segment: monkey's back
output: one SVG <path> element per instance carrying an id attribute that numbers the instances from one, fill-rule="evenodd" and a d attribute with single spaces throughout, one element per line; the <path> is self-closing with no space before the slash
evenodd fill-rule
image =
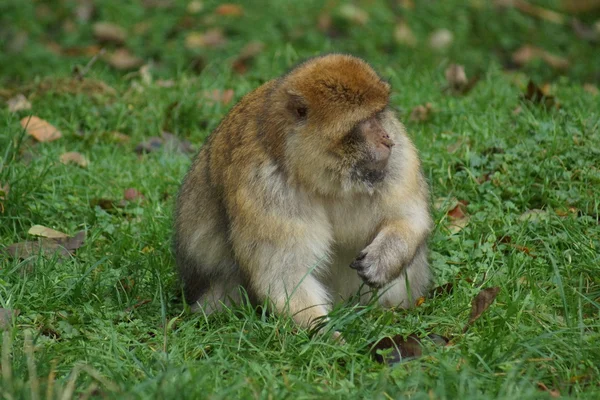
<path id="1" fill-rule="evenodd" d="M 235 200 L 237 196 L 235 192 L 240 189 L 240 181 L 245 180 L 252 166 L 263 163 L 268 160 L 269 156 L 259 140 L 260 131 L 259 127 L 261 115 L 265 107 L 264 100 L 276 81 L 270 81 L 244 96 L 228 113 L 218 126 L 209 136 L 194 160 L 183 182 L 178 195 L 175 213 L 175 222 L 174 249 L 179 274 L 184 286 L 184 294 L 188 302 L 193 302 L 201 293 L 206 291 L 215 277 L 224 274 L 233 276 L 238 273 L 230 245 L 228 235 L 230 222 L 228 218 L 227 203 Z"/>

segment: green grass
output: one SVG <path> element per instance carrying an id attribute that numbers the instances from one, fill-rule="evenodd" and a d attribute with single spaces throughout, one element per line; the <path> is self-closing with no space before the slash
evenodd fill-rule
<path id="1" fill-rule="evenodd" d="M 246 2 L 244 17 L 211 17 L 216 2 L 206 1 L 200 14 L 188 16 L 185 1 L 174 1 L 169 9 L 146 8 L 137 2 L 100 1 L 93 19 L 116 22 L 128 30 L 126 46 L 145 60 L 152 60 L 153 83 L 146 84 L 139 74 L 116 71 L 99 59 L 85 77 L 107 83 L 115 93 L 78 89 L 77 83 L 48 85 L 70 75 L 74 65 L 85 65 L 90 59 L 53 54 L 45 44 L 51 40 L 64 47 L 93 45 L 91 24 L 74 20 L 75 1 L 5 2 L 0 8 L 0 35 L 6 49 L 0 52 L 0 95 L 5 100 L 18 92 L 26 94 L 34 108 L 14 113 L 0 107 L 0 184 L 11 185 L 0 215 L 0 244 L 6 245 L 28 239 L 27 230 L 36 223 L 71 234 L 85 229 L 87 241 L 69 260 L 34 256 L 22 261 L 0 254 L 0 308 L 20 311 L 4 332 L 2 371 L 0 393 L 6 398 L 32 398 L 38 389 L 44 398 L 50 381 L 53 398 L 80 396 L 119 398 L 462 398 L 551 398 L 537 387 L 540 382 L 566 396 L 597 399 L 600 395 L 600 99 L 583 89 L 583 84 L 600 82 L 600 51 L 575 36 L 569 27 L 541 21 L 514 10 L 499 12 L 485 2 L 418 2 L 412 11 L 389 5 L 395 2 L 356 2 L 371 15 L 365 26 L 344 22 L 332 8 L 337 35 L 331 38 L 317 30 L 318 2 Z M 289 320 L 266 315 L 243 306 L 209 317 L 189 313 L 180 302 L 170 245 L 173 198 L 191 160 L 189 155 L 162 150 L 139 157 L 133 150 L 138 143 L 165 130 L 191 141 L 197 150 L 231 105 L 206 102 L 203 91 L 233 88 L 235 100 L 305 57 L 326 51 L 349 51 L 368 60 L 394 87 L 392 102 L 419 148 L 434 199 L 450 197 L 468 201 L 469 225 L 457 234 L 449 235 L 444 210 L 435 210 L 436 228 L 431 240 L 431 260 L 438 284 L 453 282 L 453 292 L 431 298 L 415 309 L 390 311 L 346 305 L 334 311 L 332 324 L 347 336 L 346 346 L 295 328 Z M 369 356 L 369 344 L 383 336 L 429 332 L 452 338 L 449 347 L 430 347 L 424 357 L 390 367 L 377 364 Z M 504 70 L 512 51 L 529 43 L 570 59 L 571 67 L 560 73 L 537 61 L 511 74 Z M 33 113 L 60 128 L 65 137 L 55 142 L 37 144 L 24 136 L 18 120 Z M 444 69 L 452 62 L 464 64 L 469 75 L 481 74 L 481 80 L 465 97 L 445 94 Z M 182 43 L 188 31 L 214 26 L 221 26 L 230 43 L 219 49 L 186 50 Z M 500 286 L 498 299 L 466 333 L 462 333 L 474 297 L 481 287 Z M 561 108 L 546 108 L 520 98 L 528 79 L 550 83 Z M 231 61 L 248 40 L 262 40 L 266 46 L 243 76 L 231 71 Z M 114 213 L 89 205 L 97 198 L 120 200 L 126 188 L 135 188 L 146 197 Z M 415 49 L 398 45 L 392 38 L 394 24 L 402 15 L 420 41 Z M 454 31 L 455 41 L 444 53 L 429 50 L 427 34 L 440 27 Z M 59 156 L 66 151 L 80 151 L 91 160 L 87 169 L 59 163 Z M 425 123 L 409 121 L 411 108 L 430 101 L 435 111 Z M 119 145 L 110 134 L 114 130 L 128 135 L 131 141 Z M 27 35 L 27 45 L 16 52 L 10 47 L 19 36 Z M 536 208 L 546 212 L 534 219 L 523 220 L 520 215 Z M 135 34 L 138 23 L 147 22 L 152 27 L 143 34 Z M 160 87 L 156 79 L 173 79 L 174 87 Z M 200 56 L 206 66 L 200 73 L 193 67 Z M 71 20 L 76 29 L 65 33 L 65 21 Z M 537 3 L 552 8 L 553 1 Z"/>

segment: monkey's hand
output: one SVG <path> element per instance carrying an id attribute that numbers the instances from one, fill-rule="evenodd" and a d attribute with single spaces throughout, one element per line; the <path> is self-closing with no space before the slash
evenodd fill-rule
<path id="1" fill-rule="evenodd" d="M 418 248 L 424 241 L 426 237 L 426 229 L 416 226 L 410 226 L 406 221 L 388 225 L 376 236 L 372 243 L 362 250 L 355 260 L 351 263 L 350 267 L 356 270 L 358 274 L 369 287 L 378 288 L 383 287 L 398 277 L 404 268 L 409 265 L 415 256 Z"/>

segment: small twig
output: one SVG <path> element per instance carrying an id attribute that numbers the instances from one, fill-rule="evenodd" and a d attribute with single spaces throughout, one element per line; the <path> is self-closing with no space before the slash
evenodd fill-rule
<path id="1" fill-rule="evenodd" d="M 82 80 L 87 73 L 93 65 L 98 59 L 99 57 L 105 53 L 105 49 L 101 48 L 90 60 L 82 69 L 77 68 L 76 73 L 76 77 L 81 80 Z"/>

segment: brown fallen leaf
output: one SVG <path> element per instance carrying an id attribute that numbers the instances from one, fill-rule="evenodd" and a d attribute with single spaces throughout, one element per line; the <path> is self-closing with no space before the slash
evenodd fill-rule
<path id="1" fill-rule="evenodd" d="M 79 0 L 75 9 L 75 14 L 77 21 L 84 24 L 89 22 L 93 15 L 95 11 L 95 6 L 92 0 Z"/>
<path id="2" fill-rule="evenodd" d="M 508 3 L 506 5 L 511 5 L 523 13 L 537 18 L 557 24 L 561 25 L 566 22 L 566 17 L 558 12 L 551 10 L 535 5 L 531 4 L 524 0 L 509 0 L 511 1 L 503 0 L 497 1 L 496 0 L 496 4 Z"/>
<path id="3" fill-rule="evenodd" d="M 66 234 L 41 225 L 34 225 L 29 229 L 27 233 L 31 235 L 54 239 L 59 238 L 66 238 L 70 237 Z"/>
<path id="4" fill-rule="evenodd" d="M 500 287 L 492 287 L 481 290 L 473 300 L 471 312 L 469 320 L 463 329 L 463 333 L 467 331 L 470 326 L 478 319 L 480 318 L 484 311 L 486 311 L 489 307 L 494 301 L 500 291 Z"/>
<path id="5" fill-rule="evenodd" d="M 0 331 L 8 330 L 12 327 L 13 319 L 19 315 L 20 311 L 21 310 L 14 310 L 10 309 L 0 308 Z"/>
<path id="6" fill-rule="evenodd" d="M 62 133 L 55 127 L 51 124 L 44 120 L 36 116 L 29 116 L 21 119 L 20 123 L 23 128 L 26 129 L 26 133 L 30 135 L 40 142 L 48 142 L 56 140 L 62 138 Z"/>
<path id="7" fill-rule="evenodd" d="M 186 35 L 184 44 L 186 48 L 191 50 L 203 48 L 216 48 L 224 46 L 227 42 L 227 40 L 223 34 L 222 30 L 214 28 L 205 32 L 190 32 Z"/>
<path id="8" fill-rule="evenodd" d="M 241 5 L 236 4 L 226 3 L 227 4 L 222 4 L 217 7 L 215 11 L 216 15 L 227 16 L 241 16 L 245 13 Z"/>
<path id="9" fill-rule="evenodd" d="M 526 211 L 519 216 L 518 220 L 524 222 L 537 223 L 541 221 L 545 221 L 549 218 L 549 214 L 546 210 L 538 209 L 532 209 Z"/>
<path id="10" fill-rule="evenodd" d="M 578 38 L 593 43 L 600 41 L 600 30 L 596 29 L 592 26 L 588 26 L 578 19 L 574 17 L 571 21 L 571 28 Z"/>
<path id="11" fill-rule="evenodd" d="M 232 68 L 237 72 L 241 74 L 246 72 L 253 59 L 263 51 L 265 47 L 264 43 L 258 41 L 254 41 L 246 44 L 232 64 Z"/>
<path id="12" fill-rule="evenodd" d="M 593 96 L 597 96 L 600 92 L 597 86 L 594 85 L 590 83 L 585 83 L 583 86 L 583 90 L 593 95 Z"/>
<path id="13" fill-rule="evenodd" d="M 0 213 L 4 213 L 4 202 L 8 196 L 10 189 L 10 187 L 8 183 L 3 185 L 0 181 Z"/>
<path id="14" fill-rule="evenodd" d="M 110 140 L 116 143 L 120 143 L 121 144 L 126 143 L 130 141 L 130 137 L 129 136 L 117 131 L 113 131 L 107 134 L 107 135 Z"/>
<path id="15" fill-rule="evenodd" d="M 117 44 L 122 44 L 125 42 L 127 35 L 125 29 L 118 25 L 113 23 L 107 22 L 97 22 L 92 27 L 94 36 L 98 41 L 103 42 L 109 42 Z"/>
<path id="16" fill-rule="evenodd" d="M 535 104 L 543 105 L 549 108 L 553 107 L 556 108 L 560 108 L 560 103 L 556 100 L 554 96 L 548 94 L 548 90 L 537 86 L 534 82 L 530 80 L 527 86 L 526 91 L 522 98 L 531 102 Z"/>
<path id="17" fill-rule="evenodd" d="M 100 53 L 102 49 L 99 45 L 90 45 L 88 46 L 76 46 L 64 48 L 61 53 L 62 55 L 71 56 L 79 56 L 92 57 Z"/>
<path id="18" fill-rule="evenodd" d="M 556 389 L 549 389 L 543 382 L 539 382 L 538 381 L 537 386 L 540 391 L 546 392 L 553 398 L 558 398 L 561 396 L 560 391 L 559 391 Z"/>
<path id="19" fill-rule="evenodd" d="M 445 71 L 445 75 L 448 85 L 446 89 L 455 94 L 466 94 L 472 90 L 475 85 L 479 80 L 479 76 L 476 76 L 468 80 L 463 66 L 456 64 L 451 64 Z"/>
<path id="20" fill-rule="evenodd" d="M 19 111 L 28 110 L 32 108 L 31 104 L 24 95 L 19 93 L 13 97 L 8 100 L 7 101 L 8 108 L 10 112 L 14 113 Z"/>
<path id="21" fill-rule="evenodd" d="M 163 132 L 161 137 L 151 137 L 136 146 L 135 152 L 139 154 L 145 154 L 153 152 L 160 149 L 164 149 L 171 152 L 177 152 L 187 154 L 195 152 L 189 141 L 180 139 L 176 136 L 167 132 Z"/>
<path id="22" fill-rule="evenodd" d="M 95 198 L 90 201 L 90 205 L 93 209 L 96 206 L 110 213 L 114 213 L 116 214 L 124 211 L 120 209 L 123 209 L 127 204 L 127 200 L 122 200 L 118 201 L 110 199 L 102 198 Z"/>
<path id="23" fill-rule="evenodd" d="M 441 51 L 445 50 L 451 46 L 454 40 L 454 36 L 452 32 L 446 29 L 440 29 L 433 32 L 429 37 L 429 45 L 433 50 Z"/>
<path id="24" fill-rule="evenodd" d="M 378 362 L 390 365 L 411 360 L 421 356 L 423 352 L 423 348 L 422 344 L 427 341 L 440 346 L 446 346 L 450 340 L 437 334 L 429 334 L 421 339 L 415 334 L 411 334 L 406 339 L 401 335 L 396 335 L 392 337 L 386 337 L 371 345 L 371 356 Z"/>
<path id="25" fill-rule="evenodd" d="M 534 60 L 541 59 L 548 65 L 558 70 L 564 70 L 569 68 L 570 64 L 568 60 L 562 57 L 553 54 L 541 48 L 529 45 L 523 45 L 512 54 L 512 58 L 513 62 L 520 66 L 523 66 Z"/>
<path id="26" fill-rule="evenodd" d="M 56 255 L 60 258 L 66 258 L 74 254 L 74 250 L 80 248 L 84 241 L 86 235 L 85 231 L 81 231 L 72 237 L 49 239 L 51 238 L 43 238 L 36 241 L 27 241 L 13 244 L 6 247 L 2 250 L 14 258 L 25 259 L 40 254 L 47 256 L 51 256 Z"/>
<path id="27" fill-rule="evenodd" d="M 115 51 L 111 54 L 104 57 L 105 60 L 109 65 L 118 70 L 128 70 L 138 68 L 145 62 L 140 58 L 134 55 L 128 50 L 124 48 L 120 48 Z"/>
<path id="28" fill-rule="evenodd" d="M 417 44 L 417 39 L 407 23 L 404 21 L 399 21 L 396 25 L 394 29 L 394 40 L 398 43 L 410 47 L 415 47 Z"/>
<path id="29" fill-rule="evenodd" d="M 137 190 L 133 188 L 129 188 L 124 190 L 124 199 L 128 201 L 141 200 L 145 199 L 143 194 L 142 194 Z"/>
<path id="30" fill-rule="evenodd" d="M 468 81 L 465 70 L 464 71 L 464 66 L 456 64 L 451 64 L 445 69 L 445 74 L 446 80 L 449 86 L 454 90 L 459 90 L 466 85 Z"/>
<path id="31" fill-rule="evenodd" d="M 191 0 L 193 1 L 189 2 L 186 8 L 186 11 L 191 14 L 196 14 L 200 12 L 204 9 L 204 5 L 202 1 L 196 0 Z"/>
<path id="32" fill-rule="evenodd" d="M 424 122 L 428 120 L 432 114 L 433 108 L 431 103 L 427 103 L 424 105 L 419 105 L 413 108 L 409 117 L 410 121 L 419 122 Z"/>
<path id="33" fill-rule="evenodd" d="M 85 156 L 78 152 L 67 152 L 60 155 L 60 162 L 64 164 L 74 163 L 83 168 L 85 168 L 89 165 L 89 161 Z"/>
<path id="34" fill-rule="evenodd" d="M 456 205 L 447 212 L 448 220 L 449 220 L 448 229 L 451 234 L 455 234 L 459 232 L 467 226 L 470 218 L 466 211 L 466 207 L 469 203 L 465 201 L 457 201 Z"/>
<path id="35" fill-rule="evenodd" d="M 600 0 L 562 0 L 561 3 L 562 9 L 570 13 L 585 13 L 600 9 Z"/>
<path id="36" fill-rule="evenodd" d="M 346 3 L 339 7 L 338 12 L 340 16 L 347 21 L 353 23 L 360 25 L 365 25 L 369 20 L 369 14 L 364 10 L 350 3 Z"/>
<path id="37" fill-rule="evenodd" d="M 211 91 L 204 91 L 204 98 L 210 100 L 207 104 L 213 104 L 213 102 L 222 103 L 220 104 L 226 105 L 230 103 L 233 99 L 235 93 L 233 89 L 228 89 L 222 90 L 218 89 L 214 89 Z"/>

